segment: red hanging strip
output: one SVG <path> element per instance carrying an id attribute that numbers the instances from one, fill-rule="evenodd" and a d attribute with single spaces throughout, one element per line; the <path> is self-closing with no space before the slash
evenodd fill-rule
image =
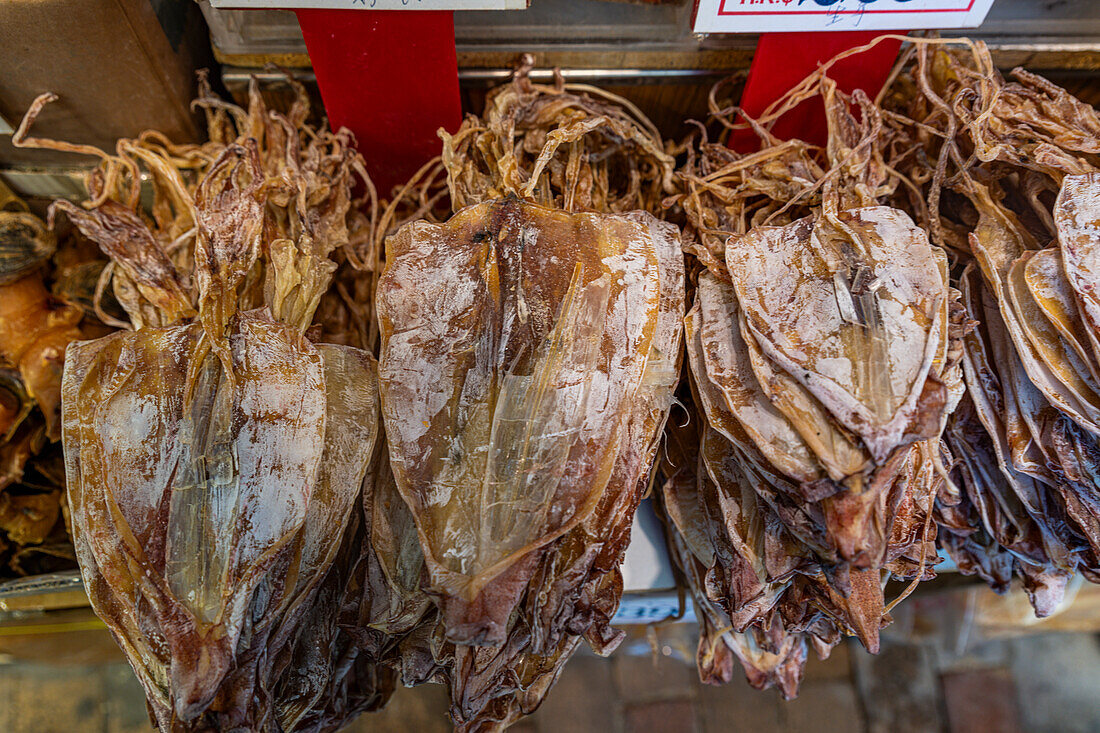
<path id="1" fill-rule="evenodd" d="M 442 126 L 453 133 L 462 121 L 452 11 L 396 11 L 300 9 L 296 11 L 331 127 L 347 126 L 355 135 L 373 181 L 384 196 L 395 185 L 403 184 L 424 163 L 442 151 L 437 131 Z"/>
<path id="2" fill-rule="evenodd" d="M 852 32 L 815 32 L 767 33 L 760 36 L 742 96 L 741 107 L 747 115 L 757 119 L 769 105 L 804 79 L 822 64 L 844 51 L 867 44 L 885 33 L 878 31 L 856 31 Z M 829 75 L 845 93 L 861 88 L 874 98 L 886 81 L 900 49 L 901 39 L 884 39 L 870 49 L 843 60 L 831 67 Z M 827 140 L 824 109 L 819 97 L 804 102 L 777 120 L 772 129 L 773 134 L 784 140 L 795 138 L 823 146 Z M 751 152 L 759 149 L 759 138 L 752 130 L 736 130 L 731 136 L 729 146 L 741 152 Z"/>

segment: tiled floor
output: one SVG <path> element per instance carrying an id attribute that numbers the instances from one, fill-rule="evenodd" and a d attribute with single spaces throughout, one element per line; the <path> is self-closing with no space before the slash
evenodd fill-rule
<path id="1" fill-rule="evenodd" d="M 689 663 L 693 628 L 681 624 L 656 634 L 638 633 L 608 660 L 582 653 L 572 661 L 540 710 L 513 729 L 517 733 L 736 733 L 742 731 L 909 733 L 1093 733 L 1100 730 L 1100 644 L 1093 634 L 1045 634 L 981 643 L 948 652 L 935 642 L 907 643 L 888 638 L 879 657 L 871 657 L 855 644 L 840 645 L 828 661 L 810 660 L 799 699 L 784 703 L 774 691 L 756 692 L 741 680 L 722 688 L 702 686 Z M 132 733 L 149 730 L 140 690 L 124 662 L 53 664 L 10 661 L 0 667 L 0 732 L 15 733 Z M 358 719 L 348 730 L 358 733 L 391 732 L 442 733 L 451 730 L 445 716 L 447 701 L 443 688 L 431 686 L 398 691 L 385 711 Z"/>
<path id="2" fill-rule="evenodd" d="M 740 679 L 723 688 L 700 685 L 691 662 L 694 654 L 694 627 L 682 623 L 656 631 L 637 630 L 608 660 L 586 653 L 575 656 L 540 710 L 514 727 L 515 733 L 730 733 L 768 731 L 796 733 L 1100 733 L 1100 637 L 1094 634 L 1047 633 L 990 641 L 944 633 L 916 634 L 903 618 L 884 639 L 881 655 L 873 658 L 855 643 L 841 644 L 827 660 L 810 659 L 799 699 L 784 703 L 774 691 L 757 692 Z M 0 733 L 137 733 L 151 730 L 138 683 L 106 638 L 84 631 L 64 648 L 49 649 L 33 661 L 0 654 Z M 400 689 L 382 712 L 362 716 L 348 728 L 355 733 L 448 733 L 447 695 L 440 686 Z"/>

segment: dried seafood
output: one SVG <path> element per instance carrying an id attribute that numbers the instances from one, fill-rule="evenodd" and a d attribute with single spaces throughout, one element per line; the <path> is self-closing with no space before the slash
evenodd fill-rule
<path id="1" fill-rule="evenodd" d="M 1100 581 L 1100 476 L 1096 460 L 1100 453 L 1100 397 L 1094 280 L 1098 265 L 1095 229 L 1100 181 L 1100 150 L 1093 135 L 1100 127 L 1096 111 L 1046 80 L 1019 69 L 1007 81 L 994 68 L 984 45 L 921 44 L 914 48 L 887 103 L 894 132 L 926 152 L 899 158 L 896 167 L 923 184 L 930 200 L 931 228 L 959 253 L 958 277 L 970 317 L 982 324 L 966 340 L 965 373 L 969 397 L 947 433 L 963 490 L 960 504 L 942 510 L 942 544 L 963 571 L 977 573 L 998 591 L 1006 589 L 1013 575 L 1021 577 L 1039 617 L 1055 610 L 1074 571 Z"/>
<path id="2" fill-rule="evenodd" d="M 773 138 L 762 122 L 749 121 L 763 142 L 758 153 L 739 154 L 702 136 L 679 173 L 684 191 L 666 203 L 684 207 L 693 241 L 686 246 L 698 261 L 694 304 L 684 323 L 692 389 L 703 423 L 688 434 L 673 435 L 664 493 L 674 553 L 690 585 L 702 623 L 699 666 L 705 681 L 728 681 L 735 654 L 755 687 L 778 686 L 785 697 L 796 694 L 809 642 L 824 656 L 844 633 L 858 636 L 869 650 L 877 652 L 879 631 L 889 620 L 884 588 L 890 579 L 928 579 L 935 560 L 933 502 L 949 488 L 940 439 L 948 416 L 963 393 L 960 340 L 966 326 L 949 280 L 947 255 L 908 214 L 902 181 L 883 158 L 891 143 L 877 106 L 861 92 L 845 96 L 827 76 L 827 66 L 777 104 L 774 116 L 816 94 L 825 102 L 830 137 L 826 149 Z M 714 107 L 715 115 L 731 128 L 733 111 Z"/>
<path id="3" fill-rule="evenodd" d="M 0 210 L 0 535 L 10 547 L 10 555 L 4 555 L 0 578 L 27 574 L 43 564 L 35 561 L 36 547 L 50 542 L 60 549 L 46 554 L 59 560 L 44 563 L 53 569 L 65 569 L 64 556 L 72 557 L 72 550 L 62 551 L 66 543 L 64 523 L 59 521 L 64 483 L 62 472 L 55 469 L 60 456 L 60 397 L 63 359 L 69 343 L 87 336 L 92 324 L 76 304 L 51 294 L 47 284 L 57 282 L 58 246 L 54 235 L 39 218 L 24 210 Z"/>
<path id="4" fill-rule="evenodd" d="M 769 622 L 738 633 L 733 627 L 730 616 L 721 604 L 709 598 L 707 588 L 726 581 L 712 565 L 715 556 L 731 561 L 739 555 L 751 561 L 740 566 L 734 582 L 761 590 L 759 575 L 765 567 L 779 580 L 764 590 L 764 595 L 776 598 L 801 563 L 799 546 L 782 527 L 776 514 L 757 498 L 751 484 L 741 476 L 736 458 L 725 440 L 689 409 L 685 422 L 668 427 L 662 470 L 666 478 L 660 493 L 661 506 L 667 521 L 667 541 L 673 562 L 680 570 L 691 594 L 700 632 L 696 664 L 702 681 L 717 685 L 733 680 L 735 659 L 739 660 L 751 684 L 760 689 L 776 686 L 786 698 L 796 696 L 807 652 L 807 640 L 817 640 L 810 634 L 783 633 L 783 621 L 777 610 L 771 610 Z M 719 465 L 728 472 L 718 479 L 734 479 L 716 482 L 700 454 L 700 447 L 724 452 L 726 460 Z M 836 636 L 826 619 L 818 617 L 816 625 L 828 639 L 817 646 L 827 653 Z"/>
<path id="5" fill-rule="evenodd" d="M 490 91 L 482 116 L 468 116 L 454 136 L 443 132 L 443 159 L 452 210 L 456 211 L 470 204 L 511 195 L 564 211 L 628 212 L 638 210 L 659 213 L 661 199 L 673 189 L 674 158 L 664 150 L 660 135 L 644 114 L 626 100 L 589 85 L 565 83 L 558 75 L 553 85 L 534 84 L 528 77 L 532 60 L 527 56 L 512 82 Z"/>
<path id="6" fill-rule="evenodd" d="M 362 228 L 362 215 L 352 203 L 351 188 L 362 163 L 347 133 L 308 128 L 304 92 L 285 115 L 268 109 L 254 86 L 247 111 L 205 96 L 198 103 L 207 110 L 211 142 L 201 145 L 174 146 L 155 132 L 118 143 L 116 156 L 83 146 L 29 138 L 26 132 L 50 94 L 38 99 L 16 134 L 16 143 L 95 154 L 102 162 L 88 177 L 89 202 L 53 205 L 111 258 L 102 275 L 129 319 L 120 332 L 69 346 L 63 379 L 63 423 L 68 492 L 77 555 L 92 604 L 118 640 L 145 689 L 153 718 L 163 730 L 276 729 L 278 720 L 299 717 L 279 695 L 286 651 L 317 643 L 313 636 L 301 640 L 302 621 L 325 611 L 319 605 L 361 492 L 378 434 L 376 368 L 369 353 L 352 347 L 312 342 L 304 336 L 337 266 L 329 255 L 339 248 L 356 257 L 350 234 Z M 154 196 L 150 214 L 140 209 L 140 170 L 149 172 Z M 93 305 L 102 312 L 99 286 Z"/>
<path id="7" fill-rule="evenodd" d="M 582 638 L 600 653 L 609 653 L 622 637 L 609 626 L 623 590 L 619 567 L 635 511 L 648 486 L 651 466 L 679 370 L 683 278 L 678 230 L 637 209 L 655 210 L 671 184 L 672 161 L 651 125 L 624 101 L 576 84 L 533 85 L 522 68 L 513 83 L 492 92 L 483 118 L 469 117 L 452 137 L 445 134 L 443 160 L 429 164 L 400 192 L 382 218 L 381 230 L 397 220 L 412 221 L 387 240 L 386 271 L 379 285 L 382 402 L 396 484 L 410 509 L 423 553 L 425 584 L 434 604 L 398 646 L 405 683 L 434 679 L 450 685 L 452 717 L 460 730 L 497 730 L 537 707 Z"/>
<path id="8" fill-rule="evenodd" d="M 465 208 L 444 225 L 412 223 L 388 240 L 385 273 L 379 285 L 378 310 L 383 339 L 380 362 L 383 409 L 396 483 L 416 520 L 433 596 L 440 611 L 443 638 L 453 647 L 452 696 L 455 721 L 473 727 L 499 692 L 502 659 L 523 651 L 523 666 L 539 663 L 536 657 L 567 657 L 582 633 L 601 650 L 618 641 L 607 625 L 617 605 L 617 594 L 600 591 L 621 586 L 617 571 L 631 517 L 645 487 L 654 440 L 669 406 L 678 344 L 678 237 L 674 228 L 646 214 L 570 214 L 506 198 Z"/>
<path id="9" fill-rule="evenodd" d="M 0 212 L 0 361 L 17 369 L 27 394 L 38 406 L 45 418 L 47 435 L 53 440 L 60 438 L 60 382 L 66 345 L 81 338 L 79 325 L 83 315 L 81 309 L 56 300 L 45 287 L 40 269 L 54 253 L 56 242 L 44 223 L 32 214 L 23 212 Z"/>
<path id="10" fill-rule="evenodd" d="M 176 146 L 155 132 L 119 142 L 115 153 L 27 136 L 46 95 L 29 112 L 14 142 L 98 156 L 85 203 L 52 206 L 109 259 L 100 259 L 77 237 L 56 248 L 52 231 L 27 213 L 0 212 L 0 554 L 19 573 L 67 562 L 61 494 L 67 489 L 76 551 L 91 600 L 130 658 L 161 729 L 333 730 L 386 702 L 397 684 L 446 683 L 459 731 L 499 730 L 538 706 L 581 641 L 606 655 L 622 638 L 611 626 L 623 588 L 619 565 L 663 435 L 660 497 L 672 556 L 691 593 L 701 625 L 697 667 L 705 682 L 729 682 L 738 659 L 751 684 L 795 696 L 810 646 L 823 657 L 847 634 L 874 652 L 892 606 L 933 573 L 937 546 L 999 591 L 1021 576 L 1039 616 L 1053 611 L 1075 571 L 1100 581 L 1100 239 L 1100 114 L 1027 71 L 1003 80 L 980 44 L 914 39 L 880 99 L 838 91 L 825 66 L 753 121 L 712 99 L 712 117 L 727 130 L 749 125 L 761 138 L 760 151 L 741 155 L 701 134 L 681 147 L 668 146 L 631 103 L 582 84 L 533 84 L 527 63 L 452 135 L 441 132 L 443 151 L 381 209 L 348 133 L 311 128 L 302 89 L 284 114 L 268 109 L 254 85 L 245 110 L 202 93 L 210 142 Z M 769 123 L 813 95 L 824 101 L 830 132 L 825 148 L 773 138 Z M 690 364 L 681 387 L 687 422 L 664 426 L 681 373 L 681 332 Z M 668 218 L 685 218 L 691 307 L 687 315 L 680 233 Z M 50 441 L 63 433 L 65 477 Z M 142 208 L 142 174 L 151 181 L 152 207 Z M 358 174 L 367 196 L 352 200 Z"/>

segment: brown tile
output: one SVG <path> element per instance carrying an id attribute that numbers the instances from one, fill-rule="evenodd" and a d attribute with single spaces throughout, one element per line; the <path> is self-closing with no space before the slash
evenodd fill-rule
<path id="1" fill-rule="evenodd" d="M 944 728 L 940 712 L 940 689 L 934 667 L 934 654 L 926 645 L 891 642 L 883 644 L 880 654 L 875 657 L 853 644 L 851 651 L 852 659 L 861 705 L 867 717 L 867 730 L 871 733 L 940 733 Z"/>
<path id="2" fill-rule="evenodd" d="M 1021 733 L 1016 687 L 1009 672 L 1003 669 L 988 669 L 957 672 L 944 674 L 941 678 L 949 731 L 953 733 Z"/>
<path id="3" fill-rule="evenodd" d="M 1002 640 L 987 640 L 970 644 L 961 650 L 957 648 L 957 641 L 945 635 L 935 646 L 937 653 L 937 666 L 941 674 L 948 672 L 959 672 L 971 670 L 979 670 L 1010 666 L 1010 647 Z"/>
<path id="4" fill-rule="evenodd" d="M 719 686 L 699 684 L 697 695 L 697 709 L 706 733 L 765 732 L 781 730 L 781 718 L 780 707 L 783 703 L 775 689 L 759 691 L 752 688 L 742 676 L 739 665 L 735 671 L 737 675 L 730 683 Z"/>
<path id="5" fill-rule="evenodd" d="M 780 712 L 783 722 L 782 729 L 786 733 L 851 733 L 865 728 L 857 694 L 853 684 L 843 681 L 803 683 L 798 699 L 780 702 Z"/>
<path id="6" fill-rule="evenodd" d="M 531 718 L 525 718 L 507 728 L 508 733 L 538 733 L 539 729 L 535 723 L 531 722 Z"/>
<path id="7" fill-rule="evenodd" d="M 20 682 L 17 665 L 3 660 L 0 664 L 0 730 L 9 731 L 14 730 L 16 717 L 16 712 L 12 703 L 16 695 L 17 688 Z"/>
<path id="8" fill-rule="evenodd" d="M 98 669 L 94 667 L 35 664 L 21 664 L 17 668 L 11 697 L 4 700 L 2 704 L 11 706 L 11 727 L 4 733 L 69 733 L 75 730 L 101 731 L 106 728 L 106 715 L 104 702 L 104 689 Z"/>
<path id="9" fill-rule="evenodd" d="M 691 664 L 673 656 L 649 652 L 641 654 L 618 653 L 612 656 L 615 685 L 622 700 L 627 703 L 690 697 L 694 693 L 697 674 L 693 658 Z"/>
<path id="10" fill-rule="evenodd" d="M 625 709 L 625 733 L 696 733 L 697 729 L 694 708 L 690 700 L 665 700 L 661 701 L 630 705 Z"/>
<path id="11" fill-rule="evenodd" d="M 447 714 L 449 703 L 448 694 L 445 686 L 434 684 L 427 684 L 412 688 L 398 688 L 386 706 L 380 711 L 363 714 L 344 730 L 350 733 L 395 733 L 407 731 L 416 731 L 416 733 L 450 733 L 453 727 Z"/>
<path id="12" fill-rule="evenodd" d="M 149 720 L 144 692 L 132 670 L 127 663 L 105 665 L 102 674 L 107 693 L 105 701 L 107 720 L 107 733 L 151 733 L 155 730 Z"/>
<path id="13" fill-rule="evenodd" d="M 1100 635 L 1092 633 L 1043 633 L 1008 641 L 1012 649 L 1012 669 L 1021 704 L 1022 725 L 1030 733 L 1095 733 L 1100 730 L 1100 704 L 1098 700 L 1098 681 L 1100 677 Z"/>
<path id="14" fill-rule="evenodd" d="M 824 660 L 819 659 L 812 649 L 808 652 L 808 657 L 803 677 L 804 683 L 820 681 L 828 681 L 847 680 L 851 678 L 851 652 L 852 642 L 848 640 L 843 640 L 832 651 L 829 657 Z"/>
<path id="15" fill-rule="evenodd" d="M 566 666 L 556 684 L 550 691 L 540 707 L 527 719 L 545 733 L 555 733 L 559 731 L 592 731 L 596 733 L 614 733 L 616 729 L 617 695 L 613 678 L 611 660 L 594 656 L 583 656 L 572 659 Z"/>

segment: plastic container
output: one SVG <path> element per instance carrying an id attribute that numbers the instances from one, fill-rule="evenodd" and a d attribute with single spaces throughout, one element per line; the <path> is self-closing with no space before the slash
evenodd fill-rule
<path id="1" fill-rule="evenodd" d="M 602 57 L 609 68 L 617 68 L 641 54 L 670 54 L 673 64 L 691 63 L 691 52 L 752 49 L 756 41 L 753 35 L 697 35 L 691 32 L 692 3 L 655 5 L 589 0 L 532 0 L 526 11 L 455 11 L 455 37 L 461 65 L 486 66 L 478 56 L 495 57 L 523 52 L 581 56 L 582 66 L 591 66 L 591 58 Z M 982 28 L 957 31 L 944 35 L 968 35 L 985 40 L 993 48 L 1004 51 L 1081 53 L 1100 52 L 1100 3 L 1093 0 L 1061 0 L 1057 2 L 1029 0 L 997 0 Z M 244 63 L 250 57 L 262 57 L 295 66 L 308 66 L 308 56 L 294 12 L 285 10 L 219 10 L 200 0 L 216 53 L 222 62 L 259 67 L 263 63 Z"/>

